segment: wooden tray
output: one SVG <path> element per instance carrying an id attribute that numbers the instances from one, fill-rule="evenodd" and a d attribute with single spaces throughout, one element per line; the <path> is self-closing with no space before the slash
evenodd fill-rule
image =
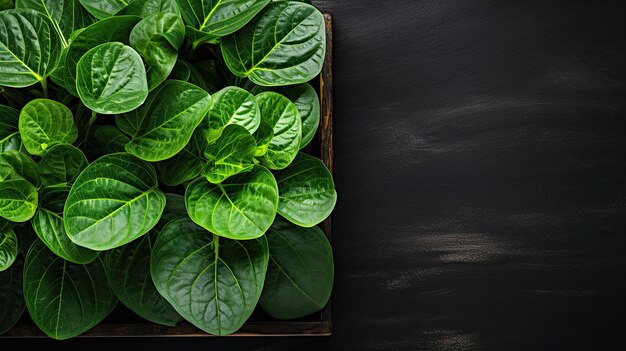
<path id="1" fill-rule="evenodd" d="M 162 326 L 143 320 L 127 309 L 120 303 L 112 315 L 95 327 L 76 338 L 105 337 L 209 337 L 213 336 L 198 329 L 185 321 L 174 327 Z M 328 336 L 332 334 L 331 302 L 319 313 L 302 319 L 290 321 L 277 321 L 266 315 L 258 309 L 249 320 L 240 330 L 228 337 L 265 336 Z M 327 42 L 327 51 L 324 66 L 319 78 L 319 92 L 321 103 L 321 119 L 318 134 L 318 138 L 313 144 L 312 153 L 320 157 L 329 169 L 333 172 L 333 86 L 332 63 L 332 18 L 330 14 L 324 14 L 326 24 Z M 25 312 L 18 324 L 4 334 L 0 338 L 46 338 L 45 334 L 39 330 Z M 320 225 L 330 241 L 332 225 L 330 217 Z"/>

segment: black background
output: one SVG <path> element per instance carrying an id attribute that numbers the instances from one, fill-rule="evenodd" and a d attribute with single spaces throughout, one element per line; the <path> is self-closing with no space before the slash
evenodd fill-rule
<path id="1" fill-rule="evenodd" d="M 43 349 L 136 348 L 162 350 L 504 350 L 623 349 L 626 345 L 626 119 L 626 13 L 618 1 L 386 0 L 316 1 L 320 8 L 335 15 L 335 157 L 336 183 L 340 198 L 334 215 L 336 274 L 334 297 L 335 335 L 330 338 L 192 339 L 86 339 L 59 343 L 48 340 L 1 340 L 0 345 Z"/>

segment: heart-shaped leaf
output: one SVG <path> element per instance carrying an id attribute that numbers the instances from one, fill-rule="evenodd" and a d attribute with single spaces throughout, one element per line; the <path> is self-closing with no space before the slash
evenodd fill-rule
<path id="1" fill-rule="evenodd" d="M 237 76 L 249 78 L 254 83 L 264 86 L 291 85 L 308 82 L 320 73 L 324 61 L 326 44 L 324 19 L 321 13 L 314 7 L 307 4 L 290 1 L 271 2 L 258 16 L 242 29 L 222 40 L 221 45 L 224 60 L 231 72 Z"/>
<path id="2" fill-rule="evenodd" d="M 131 111 L 142 105 L 148 95 L 148 88 L 145 68 L 140 55 L 130 47 L 118 42 L 113 42 L 100 45 L 88 51 L 78 62 L 76 87 L 82 102 L 93 111 L 103 114 L 117 114 Z"/>
<path id="3" fill-rule="evenodd" d="M 22 291 L 23 279 L 22 280 L 24 260 L 22 255 L 20 256 L 9 269 L 3 272 L 0 272 L 0 336 L 11 328 L 17 323 L 25 308 L 25 304 Z"/>
<path id="4" fill-rule="evenodd" d="M 246 24 L 270 2 L 270 0 L 230 0 L 226 1 L 216 0 L 178 0 L 182 15 L 188 25 L 187 28 L 187 33 L 193 41 L 193 46 L 195 47 L 204 42 L 216 42 L 219 38 L 230 34 L 238 30 Z"/>
<path id="5" fill-rule="evenodd" d="M 211 183 L 218 184 L 230 177 L 237 174 L 250 171 L 254 165 L 254 158 L 256 150 L 256 143 L 254 138 L 245 128 L 238 125 L 230 125 L 224 129 L 220 138 L 205 151 L 205 155 L 209 161 L 202 173 Z"/>
<path id="6" fill-rule="evenodd" d="M 302 227 L 313 227 L 328 217 L 333 210 L 337 200 L 337 194 L 335 190 L 332 176 L 321 160 L 303 153 L 299 153 L 296 160 L 287 168 L 275 174 L 279 189 L 279 195 L 278 212 L 288 220 Z"/>
<path id="7" fill-rule="evenodd" d="M 155 13 L 162 12 L 171 13 L 176 15 L 180 15 L 180 12 L 176 3 L 176 0 L 145 0 L 141 1 L 134 1 L 116 14 L 119 15 L 133 15 L 138 16 L 144 18 L 149 16 Z"/>
<path id="8" fill-rule="evenodd" d="M 283 169 L 289 165 L 297 155 L 300 145 L 302 134 L 302 124 L 298 109 L 289 99 L 277 93 L 271 92 L 265 92 L 255 96 L 260 108 L 262 121 L 272 127 L 273 135 L 267 147 L 267 152 L 261 157 L 261 161 L 270 169 L 276 170 Z"/>
<path id="9" fill-rule="evenodd" d="M 46 77 L 50 75 L 57 67 L 61 58 L 62 46 L 61 41 L 57 34 L 51 21 L 34 10 L 18 9 L 13 9 L 0 12 L 0 85 L 19 88 L 27 87 L 39 82 L 45 82 Z"/>
<path id="10" fill-rule="evenodd" d="M 22 109 L 19 119 L 19 129 L 23 144 L 29 153 L 36 155 L 43 155 L 49 147 L 58 144 L 65 143 L 70 144 L 77 140 L 78 132 L 71 110 L 64 105 L 56 101 L 47 99 L 36 99 L 31 101 Z"/>
<path id="11" fill-rule="evenodd" d="M 164 208 L 166 199 L 163 193 L 159 190 L 155 171 L 151 165 L 129 154 L 119 153 L 104 156 L 90 164 L 80 175 L 73 185 L 67 199 L 64 211 L 65 229 L 71 240 L 78 245 L 99 251 L 111 249 L 125 244 L 148 232 L 158 221 Z"/>
<path id="12" fill-rule="evenodd" d="M 207 92 L 191 84 L 180 81 L 166 81 L 150 94 L 146 103 L 138 109 L 117 118 L 116 122 L 119 128 L 133 138 L 125 147 L 128 152 L 147 161 L 155 162 L 167 159 L 179 153 L 189 142 L 194 131 L 204 117 L 211 102 L 211 98 Z"/>
<path id="13" fill-rule="evenodd" d="M 261 114 L 257 103 L 253 95 L 243 89 L 236 87 L 227 87 L 214 94 L 212 98 L 212 103 L 208 113 L 201 124 L 201 131 L 209 143 L 215 142 L 220 136 L 225 128 L 229 125 L 239 125 L 245 128 L 252 134 L 258 129 L 261 119 Z"/>
<path id="14" fill-rule="evenodd" d="M 187 210 L 192 220 L 212 233 L 228 238 L 238 240 L 245 240 L 257 238 L 263 235 L 273 222 L 276 214 L 278 195 L 277 185 L 273 175 L 266 168 L 257 165 L 250 172 L 239 174 L 230 178 L 222 184 L 213 184 L 204 178 L 198 178 L 187 187 L 185 198 Z"/>
<path id="15" fill-rule="evenodd" d="M 94 16 L 99 19 L 105 19 L 114 15 L 136 0 L 80 0 L 80 3 Z"/>
<path id="16" fill-rule="evenodd" d="M 67 184 L 73 182 L 88 164 L 88 160 L 80 149 L 68 144 L 60 144 L 51 148 L 44 155 L 39 163 L 39 169 L 43 184 L 49 186 L 60 184 Z"/>
<path id="17" fill-rule="evenodd" d="M 185 29 L 184 24 L 178 15 L 170 13 L 156 13 L 141 20 L 133 29 L 130 36 L 130 45 L 143 57 L 147 67 L 147 77 L 149 90 L 153 90 L 169 76 L 177 61 L 179 49 L 183 43 L 185 35 Z"/>
<path id="18" fill-rule="evenodd" d="M 58 256 L 73 263 L 82 264 L 86 264 L 92 262 L 97 256 L 97 252 L 77 245 L 70 240 L 65 231 L 62 214 L 65 202 L 70 190 L 70 187 L 53 187 L 45 190 L 41 197 L 41 204 L 31 222 L 34 230 L 39 238 L 43 241 L 50 250 Z"/>
<path id="19" fill-rule="evenodd" d="M 71 34 L 75 31 L 88 26 L 94 22 L 95 18 L 80 4 L 78 0 L 16 0 L 16 8 L 31 9 L 40 13 L 49 19 L 57 32 L 64 47 L 68 47 Z"/>
<path id="20" fill-rule="evenodd" d="M 11 180 L 0 182 L 0 217 L 7 219 L 14 222 L 25 222 L 32 218 L 38 206 L 38 196 L 37 189 L 29 182 L 25 180 Z"/>
<path id="21" fill-rule="evenodd" d="M 130 34 L 135 25 L 141 20 L 136 16 L 115 16 L 95 23 L 86 28 L 78 33 L 73 39 L 67 52 L 64 71 L 65 87 L 73 96 L 79 96 L 76 87 L 77 65 L 79 61 L 87 51 L 101 44 L 111 42 L 120 42 L 128 45 Z"/>
<path id="22" fill-rule="evenodd" d="M 60 340 L 69 338 L 82 334 L 101 322 L 113 310 L 117 303 L 117 299 L 109 286 L 104 268 L 100 259 L 96 259 L 92 263 L 85 265 L 74 264 L 64 260 L 50 251 L 41 241 L 34 243 L 27 255 L 24 267 L 24 296 L 29 313 L 36 325 L 49 337 Z"/>
<path id="23" fill-rule="evenodd" d="M 182 319 L 170 303 L 161 296 L 154 285 L 150 272 L 150 260 L 153 244 L 157 236 L 153 234 L 147 234 L 141 238 L 126 245 L 107 252 L 106 261 L 106 269 L 111 287 L 116 295 L 125 306 L 143 318 L 154 323 L 170 326 L 174 326 Z"/>
<path id="24" fill-rule="evenodd" d="M 171 222 L 163 228 L 152 251 L 151 270 L 153 280 L 158 290 L 186 320 L 208 333 L 218 335 L 231 334 L 240 328 L 254 311 L 261 293 L 267 268 L 269 254 L 265 236 L 255 240 L 239 241 L 225 239 L 207 232 L 187 219 L 179 219 Z"/>
<path id="25" fill-rule="evenodd" d="M 37 187 L 41 184 L 38 166 L 29 156 L 22 152 L 16 151 L 7 151 L 0 153 L 0 181 L 20 179 L 23 179 L 28 181 Z"/>
<path id="26" fill-rule="evenodd" d="M 303 317 L 320 310 L 328 303 L 332 290 L 334 275 L 334 267 L 332 249 L 330 244 L 324 233 L 317 227 L 303 228 L 290 223 L 284 219 L 278 218 L 267 233 L 270 255 L 270 261 L 264 289 L 260 301 L 262 308 L 271 316 L 278 319 L 293 319 Z"/>
<path id="27" fill-rule="evenodd" d="M 4 271 L 10 268 L 15 261 L 17 257 L 18 251 L 18 243 L 17 238 L 10 222 L 0 219 L 0 272 Z"/>
<path id="28" fill-rule="evenodd" d="M 188 181 L 192 180 L 199 176 L 204 168 L 206 163 L 203 154 L 207 146 L 205 138 L 200 133 L 197 129 L 193 134 L 189 143 L 185 146 L 183 150 L 173 157 L 163 161 L 159 162 L 157 166 L 160 174 L 159 180 L 168 186 L 176 186 Z"/>
<path id="29" fill-rule="evenodd" d="M 0 105 L 0 152 L 15 150 L 20 150 L 21 144 L 21 140 L 18 127 L 19 121 L 19 111 L 8 106 Z"/>

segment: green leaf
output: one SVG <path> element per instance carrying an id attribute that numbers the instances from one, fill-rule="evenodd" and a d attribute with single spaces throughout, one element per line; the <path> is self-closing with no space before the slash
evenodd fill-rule
<path id="1" fill-rule="evenodd" d="M 317 225 L 329 216 L 335 207 L 337 197 L 332 176 L 321 160 L 303 153 L 299 153 L 296 160 L 287 168 L 275 174 L 279 189 L 278 213 L 290 221 L 302 227 L 311 227 Z"/>
<path id="2" fill-rule="evenodd" d="M 18 252 L 18 241 L 14 231 L 13 232 L 12 224 L 6 220 L 0 219 L 0 272 L 4 271 L 10 268 L 16 260 Z"/>
<path id="3" fill-rule="evenodd" d="M 22 277 L 24 261 L 21 255 L 10 268 L 4 272 L 0 272 L 0 335 L 1 335 L 10 329 L 16 324 L 23 312 L 26 306 L 24 300 L 22 290 L 23 281 Z"/>
<path id="4" fill-rule="evenodd" d="M 302 122 L 297 108 L 289 99 L 277 93 L 271 92 L 265 92 L 255 96 L 260 108 L 262 121 L 272 127 L 273 135 L 268 145 L 267 152 L 262 156 L 261 161 L 270 169 L 277 170 L 285 168 L 293 161 L 297 154 L 299 149 L 302 135 Z"/>
<path id="5" fill-rule="evenodd" d="M 214 94 L 212 99 L 212 103 L 208 113 L 204 119 L 200 128 L 203 134 L 209 143 L 215 142 L 220 136 L 225 128 L 229 125 L 239 125 L 245 128 L 252 134 L 257 130 L 261 120 L 261 114 L 257 103 L 253 95 L 243 89 L 231 86 L 223 89 Z"/>
<path id="6" fill-rule="evenodd" d="M 191 84 L 180 81 L 167 81 L 151 92 L 145 104 L 138 109 L 117 118 L 116 123 L 121 130 L 131 136 L 131 142 L 125 146 L 126 151 L 144 160 L 153 162 L 165 160 L 172 157 L 181 151 L 189 142 L 194 131 L 206 114 L 212 99 L 207 92 Z"/>
<path id="7" fill-rule="evenodd" d="M 21 146 L 21 140 L 18 127 L 19 121 L 19 111 L 11 107 L 0 105 L 0 152 L 15 150 L 20 150 Z"/>
<path id="8" fill-rule="evenodd" d="M 206 161 L 203 157 L 203 153 L 207 146 L 206 141 L 197 129 L 193 134 L 189 143 L 183 149 L 183 150 L 173 157 L 156 164 L 160 174 L 159 180 L 165 184 L 171 186 L 176 186 L 194 179 L 200 175 L 205 166 Z"/>
<path id="9" fill-rule="evenodd" d="M 125 244 L 148 232 L 158 221 L 165 206 L 165 196 L 158 187 L 155 171 L 151 165 L 129 154 L 118 153 L 104 156 L 90 164 L 80 175 L 72 187 L 64 209 L 65 229 L 71 240 L 78 245 L 99 251 L 111 249 Z"/>
<path id="10" fill-rule="evenodd" d="M 76 141 L 78 134 L 78 130 L 74 123 L 74 119 L 70 109 L 57 101 L 45 99 L 35 99 L 30 102 L 22 109 L 19 119 L 19 129 L 22 141 L 27 151 L 34 155 L 43 155 L 50 146 L 65 143 L 70 144 Z"/>
<path id="11" fill-rule="evenodd" d="M 111 125 L 105 125 L 97 128 L 94 133 L 94 137 L 99 144 L 104 147 L 105 151 L 108 153 L 125 152 L 124 146 L 131 140 L 116 127 Z"/>
<path id="12" fill-rule="evenodd" d="M 151 272 L 153 280 L 158 290 L 186 320 L 208 333 L 218 335 L 226 335 L 237 331 L 251 315 L 257 304 L 263 287 L 269 255 L 265 236 L 255 240 L 240 241 L 230 240 L 208 233 L 187 219 L 179 219 L 169 223 L 161 232 L 153 249 L 151 261 Z"/>
<path id="13" fill-rule="evenodd" d="M 77 76 L 76 87 L 82 102 L 93 111 L 103 114 L 117 114 L 131 111 L 142 105 L 148 95 L 148 88 L 145 68 L 140 55 L 130 47 L 118 42 L 102 44 L 88 51 L 80 60 L 77 66 Z"/>
<path id="14" fill-rule="evenodd" d="M 144 18 L 149 16 L 155 13 L 162 12 L 171 13 L 176 15 L 180 15 L 180 12 L 176 3 L 176 0 L 145 0 L 141 1 L 134 1 L 119 12 L 115 15 L 133 15 L 138 16 Z"/>
<path id="15" fill-rule="evenodd" d="M 252 82 L 264 86 L 290 85 L 308 82 L 320 73 L 324 61 L 326 44 L 324 19 L 321 13 L 311 5 L 289 1 L 271 3 L 258 16 L 242 29 L 222 40 L 221 45 L 224 60 L 231 72 L 237 76 L 249 78 Z"/>
<path id="16" fill-rule="evenodd" d="M 264 156 L 267 152 L 269 148 L 270 143 L 274 135 L 273 127 L 265 121 L 261 121 L 259 127 L 253 136 L 254 136 L 257 146 L 255 153 L 255 157 L 260 157 Z"/>
<path id="17" fill-rule="evenodd" d="M 80 0 L 80 3 L 94 16 L 99 19 L 105 19 L 114 15 L 136 0 Z"/>
<path id="18" fill-rule="evenodd" d="M 309 84 L 303 84 L 294 86 L 268 88 L 270 87 L 255 86 L 250 92 L 257 94 L 266 91 L 273 91 L 279 93 L 292 101 L 298 109 L 302 122 L 302 139 L 300 143 L 300 150 L 308 145 L 313 139 L 319 126 L 320 120 L 320 100 L 318 95 L 314 88 Z"/>
<path id="19" fill-rule="evenodd" d="M 290 223 L 284 219 L 278 218 L 267 233 L 270 255 L 270 260 L 265 285 L 260 301 L 262 308 L 272 317 L 283 320 L 303 317 L 323 309 L 330 299 L 333 284 L 334 268 L 332 249 L 330 244 L 324 233 L 318 227 L 308 228 L 302 228 Z"/>
<path id="20" fill-rule="evenodd" d="M 0 85 L 18 88 L 27 87 L 42 81 L 56 69 L 60 60 L 62 49 L 62 44 L 50 20 L 33 10 L 12 10 L 0 11 Z"/>
<path id="21" fill-rule="evenodd" d="M 66 260 L 79 264 L 86 264 L 92 262 L 97 257 L 98 253 L 73 243 L 67 235 L 64 226 L 64 221 L 61 215 L 63 211 L 64 205 L 70 190 L 70 187 L 56 187 L 47 189 L 42 193 L 41 205 L 31 221 L 33 228 L 37 235 L 53 253 Z"/>
<path id="22" fill-rule="evenodd" d="M 230 178 L 222 184 L 212 184 L 204 178 L 198 178 L 187 187 L 185 196 L 186 206 L 191 219 L 212 233 L 231 239 L 240 240 L 245 240 L 257 238 L 263 235 L 274 221 L 277 207 L 278 193 L 276 182 L 273 176 L 266 168 L 257 165 L 250 172 L 239 174 Z"/>
<path id="23" fill-rule="evenodd" d="M 15 6 L 14 1 L 12 0 L 0 0 L 0 11 L 1 11 L 14 8 Z M 2 334 L 1 330 L 0 333 L 1 334 Z"/>
<path id="24" fill-rule="evenodd" d="M 10 180 L 23 179 L 28 181 L 37 187 L 41 185 L 38 166 L 29 156 L 24 153 L 17 151 L 7 151 L 0 153 L 0 181 Z"/>
<path id="25" fill-rule="evenodd" d="M 224 129 L 224 131 L 221 136 L 214 145 L 209 146 L 205 154 L 209 161 L 202 173 L 211 183 L 218 184 L 230 177 L 234 175 L 252 170 L 254 163 L 254 158 L 256 150 L 256 143 L 254 138 L 245 128 L 238 125 L 230 125 Z"/>
<path id="26" fill-rule="evenodd" d="M 151 90 L 155 88 L 164 81 L 169 76 L 177 61 L 179 48 L 182 46 L 185 35 L 185 30 L 183 22 L 178 15 L 170 13 L 156 13 L 141 20 L 134 28 L 130 35 L 130 45 L 143 57 L 147 67 L 147 76 L 149 89 Z"/>
<path id="27" fill-rule="evenodd" d="M 182 319 L 170 303 L 159 294 L 152 280 L 150 270 L 150 260 L 153 244 L 156 239 L 156 235 L 148 234 L 141 238 L 126 245 L 107 252 L 106 261 L 106 269 L 111 286 L 116 295 L 125 306 L 143 318 L 151 322 L 168 326 L 174 326 Z"/>
<path id="28" fill-rule="evenodd" d="M 43 185 L 50 186 L 60 184 L 65 184 L 73 182 L 88 164 L 88 160 L 80 149 L 68 144 L 59 144 L 49 149 L 39 163 L 39 168 Z"/>
<path id="29" fill-rule="evenodd" d="M 88 26 L 95 22 L 95 18 L 81 6 L 78 0 L 16 0 L 16 8 L 31 9 L 36 11 L 42 14 L 49 19 L 57 33 L 64 47 L 69 46 L 69 41 L 71 34 L 75 31 Z"/>
<path id="30" fill-rule="evenodd" d="M 77 65 L 79 61 L 87 51 L 101 44 L 111 42 L 120 42 L 128 45 L 130 34 L 135 25 L 141 20 L 136 16 L 116 16 L 99 21 L 80 31 L 76 35 L 72 40 L 67 53 L 64 71 L 65 87 L 73 96 L 78 96 L 76 85 Z"/>
<path id="31" fill-rule="evenodd" d="M 37 189 L 29 182 L 25 180 L 10 180 L 8 181 L 0 182 L 0 216 L 14 222 L 25 222 L 32 218 L 37 208 L 38 202 L 38 196 Z"/>
<path id="32" fill-rule="evenodd" d="M 178 195 L 179 194 L 166 193 L 165 195 L 167 200 L 165 208 L 161 217 L 159 221 L 153 230 L 157 231 L 157 232 L 161 231 L 164 226 L 170 222 L 176 219 L 183 218 L 189 218 L 185 205 L 184 196 Z"/>
<path id="33" fill-rule="evenodd" d="M 106 274 L 101 260 L 97 259 L 86 265 L 74 264 L 64 260 L 54 254 L 41 242 L 35 242 L 28 252 L 24 268 L 24 296 L 29 313 L 36 325 L 49 337 L 60 340 L 69 338 L 82 334 L 98 324 L 113 310 L 118 302 L 108 284 Z"/>

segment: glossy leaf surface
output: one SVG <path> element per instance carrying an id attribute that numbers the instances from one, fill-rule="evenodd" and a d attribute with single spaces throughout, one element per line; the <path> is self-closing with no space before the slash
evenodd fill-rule
<path id="1" fill-rule="evenodd" d="M 71 110 L 64 105 L 56 101 L 47 99 L 35 99 L 30 102 L 22 109 L 19 119 L 19 129 L 23 144 L 29 153 L 36 155 L 43 155 L 48 148 L 54 145 L 64 143 L 70 144 L 77 140 L 78 133 Z"/>
<path id="2" fill-rule="evenodd" d="M 268 144 L 266 153 L 261 157 L 261 161 L 270 169 L 277 170 L 285 168 L 293 161 L 297 154 L 299 149 L 302 135 L 302 124 L 298 109 L 289 99 L 277 93 L 271 92 L 265 92 L 255 96 L 259 105 L 263 122 L 272 127 L 272 137 Z"/>
<path id="3" fill-rule="evenodd" d="M 48 150 L 39 163 L 39 169 L 42 181 L 44 185 L 49 186 L 59 184 L 66 184 L 74 181 L 82 171 L 88 164 L 88 160 L 80 149 L 68 144 L 58 144 Z"/>
<path id="4" fill-rule="evenodd" d="M 21 140 L 18 127 L 19 121 L 19 111 L 8 106 L 0 105 L 0 152 L 15 150 L 19 150 L 21 146 Z"/>
<path id="5" fill-rule="evenodd" d="M 254 159 L 256 148 L 256 143 L 254 138 L 245 128 L 238 125 L 228 125 L 220 137 L 214 145 L 210 145 L 205 154 L 209 161 L 202 173 L 211 183 L 218 184 L 234 175 L 252 170 L 254 163 Z"/>
<path id="6" fill-rule="evenodd" d="M 166 160 L 159 162 L 157 166 L 160 174 L 159 180 L 165 184 L 171 186 L 176 186 L 188 181 L 192 180 L 199 176 L 204 168 L 206 163 L 203 154 L 207 146 L 205 139 L 197 129 L 193 134 L 188 144 L 175 156 Z"/>
<path id="7" fill-rule="evenodd" d="M 253 95 L 243 89 L 236 87 L 227 87 L 214 94 L 212 98 L 212 103 L 208 113 L 201 125 L 201 131 L 209 143 L 213 143 L 219 138 L 223 131 L 227 126 L 232 124 L 241 126 L 245 128 L 252 134 L 258 129 L 261 119 L 261 114 L 257 103 Z"/>
<path id="8" fill-rule="evenodd" d="M 0 219 L 0 272 L 4 271 L 10 268 L 16 259 L 18 252 L 18 241 L 14 231 L 13 232 L 12 224 L 6 220 Z"/>
<path id="9" fill-rule="evenodd" d="M 0 153 L 0 181 L 22 179 L 29 181 L 32 184 L 37 187 L 41 184 L 39 173 L 39 169 L 36 163 L 25 153 L 17 151 L 8 151 Z"/>
<path id="10" fill-rule="evenodd" d="M 25 222 L 32 218 L 38 206 L 38 196 L 37 189 L 28 181 L 19 179 L 0 182 L 0 217 L 4 218 L 10 221 L 17 222 Z"/>

